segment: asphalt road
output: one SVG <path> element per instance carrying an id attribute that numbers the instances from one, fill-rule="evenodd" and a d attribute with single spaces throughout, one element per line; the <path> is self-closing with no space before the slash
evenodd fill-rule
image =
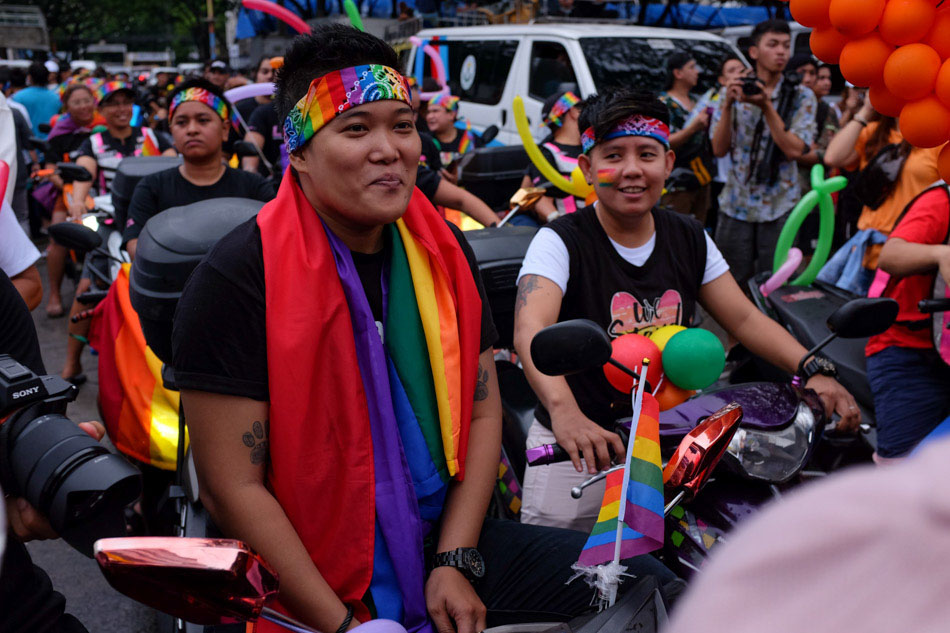
<path id="1" fill-rule="evenodd" d="M 157 633 L 156 612 L 124 596 L 109 586 L 94 560 L 87 558 L 60 540 L 30 542 L 28 548 L 35 563 L 44 569 L 52 579 L 53 587 L 67 598 L 67 611 L 77 617 L 91 633 Z M 57 375 L 62 368 L 65 358 L 67 337 L 66 330 L 67 318 L 51 319 L 46 318 L 45 305 L 49 294 L 44 259 L 38 263 L 44 283 L 44 303 L 33 312 L 44 362 L 48 373 Z M 67 414 L 76 422 L 99 419 L 96 398 L 98 389 L 97 368 L 99 359 L 86 348 L 82 358 L 84 371 L 89 380 L 81 389 L 78 399 L 70 405 Z M 68 280 L 63 283 L 64 305 L 68 306 L 72 303 L 73 284 Z"/>

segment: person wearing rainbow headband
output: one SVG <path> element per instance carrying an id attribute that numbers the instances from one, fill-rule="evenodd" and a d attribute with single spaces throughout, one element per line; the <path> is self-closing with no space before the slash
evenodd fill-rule
<path id="1" fill-rule="evenodd" d="M 457 128 L 459 97 L 443 93 L 437 95 L 428 101 L 425 118 L 430 134 L 423 140 L 435 146 L 440 165 L 430 164 L 429 168 L 438 171 L 454 185 L 457 181 L 457 161 L 462 155 L 481 146 L 480 137 L 467 126 L 463 129 Z M 428 155 L 432 152 L 424 152 Z"/>
<path id="2" fill-rule="evenodd" d="M 521 522 L 589 531 L 596 521 L 604 486 L 579 500 L 570 498 L 570 489 L 609 464 L 612 456 L 626 454 L 621 438 L 611 431 L 616 419 L 630 415 L 630 396 L 613 389 L 600 368 L 567 377 L 547 377 L 534 368 L 529 351 L 531 340 L 539 330 L 560 321 L 583 318 L 595 321 L 613 338 L 629 333 L 647 334 L 658 327 L 669 325 L 691 326 L 700 304 L 725 330 L 754 353 L 792 374 L 807 351 L 783 328 L 759 311 L 743 294 L 718 248 L 695 218 L 656 206 L 675 161 L 675 154 L 670 148 L 669 110 L 651 93 L 622 90 L 587 98 L 579 120 L 583 152 L 577 161 L 588 182 L 596 184 L 597 203 L 560 218 L 539 230 L 528 249 L 518 279 L 514 341 L 528 379 L 540 402 L 526 442 L 529 448 L 556 441 L 569 452 L 572 462 L 526 468 Z M 835 412 L 843 416 L 837 427 L 853 431 L 861 419 L 854 399 L 832 377 L 816 373 L 806 383 L 821 396 L 828 414 Z"/>
<path id="3" fill-rule="evenodd" d="M 421 146 L 406 80 L 396 69 L 397 55 L 384 41 L 347 26 L 327 23 L 295 39 L 278 74 L 275 101 L 291 159 L 275 200 L 224 238 L 191 275 L 177 309 L 173 339 L 175 378 L 181 390 L 204 505 L 224 535 L 244 540 L 274 566 L 281 578 L 278 608 L 318 630 L 341 633 L 373 617 L 397 620 L 413 633 L 474 633 L 486 627 L 486 610 L 572 615 L 588 608 L 594 591 L 580 583 L 565 585 L 587 535 L 484 518 L 499 467 L 501 414 L 492 347 L 496 335 L 472 253 L 460 232 L 448 225 L 414 184 Z M 629 560 L 631 573 L 658 575 L 662 584 L 674 578 L 655 558 Z M 267 633 L 277 628 L 261 620 L 257 630 Z"/>

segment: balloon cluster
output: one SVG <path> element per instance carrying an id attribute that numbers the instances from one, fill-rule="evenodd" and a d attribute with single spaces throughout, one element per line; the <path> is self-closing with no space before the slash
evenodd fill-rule
<path id="1" fill-rule="evenodd" d="M 869 88 L 869 98 L 875 110 L 883 115 L 899 118 L 899 126 L 904 139 L 916 147 L 928 148 L 943 145 L 950 139 L 950 4 L 935 0 L 788 0 L 791 14 L 800 23 L 813 29 L 810 39 L 811 49 L 818 58 L 830 64 L 838 64 L 844 77 L 854 85 Z M 944 179 L 950 178 L 950 146 L 945 146 L 940 156 L 940 173 Z"/>
<path id="2" fill-rule="evenodd" d="M 697 390 L 706 388 L 718 379 L 725 367 L 725 352 L 722 344 L 712 332 L 699 328 L 688 328 L 678 325 L 667 325 L 655 329 L 647 335 L 635 334 L 621 335 L 612 341 L 613 351 L 612 358 L 630 368 L 640 367 L 644 358 L 651 360 L 647 372 L 647 379 L 662 410 L 667 410 L 683 402 Z M 630 392 L 634 385 L 633 378 L 613 365 L 604 365 L 604 372 L 607 379 L 614 388 L 626 393 Z"/>

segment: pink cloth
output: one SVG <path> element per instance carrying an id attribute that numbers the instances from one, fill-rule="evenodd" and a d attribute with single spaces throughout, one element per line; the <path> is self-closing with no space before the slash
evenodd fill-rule
<path id="1" fill-rule="evenodd" d="M 950 476 L 950 440 L 937 441 L 920 454 L 888 467 L 861 466 L 812 484 L 774 504 L 737 531 L 718 551 L 675 609 L 668 633 L 724 632 L 735 633 L 845 633 L 941 632 L 950 630 L 950 496 L 945 485 Z"/>

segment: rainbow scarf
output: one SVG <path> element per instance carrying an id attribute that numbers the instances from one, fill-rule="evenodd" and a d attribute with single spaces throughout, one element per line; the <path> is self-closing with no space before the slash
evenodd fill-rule
<path id="1" fill-rule="evenodd" d="M 556 125 L 559 128 L 562 124 L 561 117 L 569 111 L 580 102 L 580 98 L 572 92 L 568 91 L 563 94 L 553 105 L 547 116 L 543 119 L 539 125 L 544 126 Z"/>
<path id="2" fill-rule="evenodd" d="M 606 480 L 606 490 L 597 521 L 580 555 L 578 564 L 595 567 L 613 560 L 621 503 L 624 503 L 624 512 L 620 558 L 625 559 L 652 551 L 662 546 L 664 538 L 664 502 L 658 426 L 659 406 L 655 398 L 648 393 L 644 393 L 642 409 L 636 428 L 632 459 L 628 477 L 624 478 L 625 470 L 619 469 L 608 474 Z"/>
<path id="3" fill-rule="evenodd" d="M 336 116 L 354 107 L 380 100 L 398 100 L 412 106 L 411 92 L 407 80 L 395 69 L 381 65 L 362 65 L 333 71 L 312 81 L 307 93 L 291 110 L 284 122 L 283 131 L 288 153 L 302 148 L 314 134 Z"/>
<path id="4" fill-rule="evenodd" d="M 262 209 L 257 218 L 263 245 L 270 400 L 270 464 L 267 481 L 324 578 L 344 602 L 353 605 L 359 620 L 378 616 L 399 620 L 411 631 L 431 631 L 424 598 L 423 538 L 439 518 L 450 478 L 463 476 L 476 377 L 480 329 L 480 299 L 466 259 L 453 233 L 417 189 L 404 216 L 384 229 L 391 253 L 383 278 L 385 341 L 381 337 L 348 249 L 321 220 L 303 194 L 293 174 L 285 173 L 277 198 Z"/>
<path id="5" fill-rule="evenodd" d="M 656 118 L 635 114 L 617 125 L 604 135 L 602 139 L 597 141 L 594 128 L 587 128 L 581 135 L 582 152 L 588 154 L 596 144 L 609 140 L 626 136 L 638 136 L 651 138 L 661 143 L 666 149 L 670 148 L 669 138 L 670 134 L 668 125 Z"/>
<path id="6" fill-rule="evenodd" d="M 197 102 L 202 103 L 210 108 L 224 121 L 230 121 L 232 125 L 235 129 L 239 129 L 239 125 L 236 113 L 227 101 L 211 92 L 201 87 L 191 87 L 176 94 L 169 108 L 169 121 L 173 118 L 175 111 L 180 104 L 187 102 Z"/>

